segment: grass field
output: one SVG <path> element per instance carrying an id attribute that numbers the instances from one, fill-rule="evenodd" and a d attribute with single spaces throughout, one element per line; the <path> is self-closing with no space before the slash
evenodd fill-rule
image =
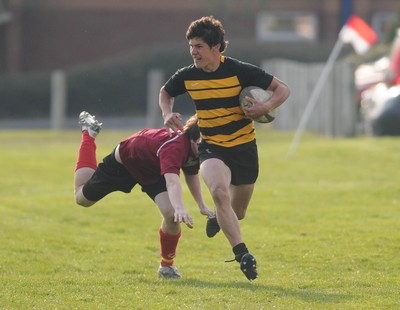
<path id="1" fill-rule="evenodd" d="M 185 201 L 195 220 L 195 227 L 192 231 L 184 227 L 176 261 L 183 276 L 180 280 L 167 281 L 157 278 L 159 255 L 158 229 L 161 217 L 152 202 L 137 188 L 130 194 L 114 193 L 88 210 L 75 205 L 73 195 L 73 172 L 80 140 L 80 131 L 57 133 L 42 131 L 0 131 L 1 163 L 0 196 L 0 309 L 277 309 L 400 309 L 400 138 L 373 139 L 369 138 L 333 139 L 305 134 L 293 159 L 286 158 L 293 134 L 276 132 L 266 128 L 258 130 L 260 162 L 260 175 L 246 219 L 241 222 L 242 233 L 248 246 L 258 261 L 259 279 L 250 283 L 240 271 L 237 263 L 224 263 L 234 255 L 222 233 L 211 239 L 205 236 L 205 218 L 199 214 L 185 188 Z M 107 155 L 121 138 L 129 133 L 104 130 L 98 138 L 98 159 Z"/>

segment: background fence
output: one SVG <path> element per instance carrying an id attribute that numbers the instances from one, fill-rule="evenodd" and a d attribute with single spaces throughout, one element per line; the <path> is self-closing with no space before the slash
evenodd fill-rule
<path id="1" fill-rule="evenodd" d="M 307 125 L 306 130 L 330 136 L 354 136 L 356 133 L 359 110 L 354 83 L 354 67 L 346 62 L 342 61 L 335 64 L 323 90 Z M 324 63 L 303 63 L 292 61 L 275 59 L 263 62 L 262 67 L 268 72 L 288 83 L 291 89 L 291 95 L 287 101 L 278 109 L 277 117 L 273 123 L 274 128 L 281 130 L 295 130 L 299 124 L 302 114 L 305 109 L 315 85 L 324 67 Z"/>
<path id="2" fill-rule="evenodd" d="M 357 131 L 359 116 L 359 105 L 356 99 L 356 92 L 354 84 L 354 68 L 351 64 L 342 61 L 336 63 L 331 71 L 309 120 L 305 130 L 315 132 L 329 136 L 354 136 Z M 288 83 L 291 89 L 291 97 L 279 108 L 276 120 L 272 123 L 274 128 L 280 130 L 296 130 L 316 84 L 324 67 L 324 63 L 306 63 L 277 59 L 272 59 L 262 63 L 262 67 L 268 72 Z M 162 126 L 161 113 L 158 108 L 158 93 L 161 86 L 164 82 L 165 73 L 160 70 L 148 70 L 147 75 L 147 100 L 146 117 L 140 119 L 146 122 L 139 126 L 156 127 Z M 65 122 L 62 117 L 66 118 L 67 107 L 56 107 L 68 100 L 59 97 L 66 96 L 68 87 L 66 78 L 62 78 L 61 72 L 55 72 L 52 76 L 52 100 L 50 118 L 50 124 L 53 129 L 61 129 Z M 123 117 L 122 114 L 116 117 Z"/>

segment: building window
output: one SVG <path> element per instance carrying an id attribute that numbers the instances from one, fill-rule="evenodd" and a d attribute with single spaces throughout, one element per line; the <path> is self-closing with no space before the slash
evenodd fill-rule
<path id="1" fill-rule="evenodd" d="M 309 12 L 290 12 L 276 11 L 274 12 L 260 12 L 256 18 L 256 38 L 261 41 L 316 41 L 318 34 L 318 20 L 315 13 Z"/>

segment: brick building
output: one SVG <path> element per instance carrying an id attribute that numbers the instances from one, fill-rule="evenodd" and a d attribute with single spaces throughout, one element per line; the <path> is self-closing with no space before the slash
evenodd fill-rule
<path id="1" fill-rule="evenodd" d="M 206 0 L 202 1 L 186 0 L 148 0 L 144 1 L 132 0 L 0 0 L 0 72 L 13 73 L 62 69 L 89 62 L 93 62 L 131 52 L 136 49 L 155 48 L 170 44 L 186 44 L 184 35 L 187 27 L 191 21 L 205 15 L 213 15 L 222 20 L 227 32 L 227 39 L 232 40 L 244 38 L 256 41 L 265 41 L 269 44 L 278 41 L 308 41 L 313 44 L 334 42 L 345 19 L 352 13 L 359 15 L 372 25 L 379 34 L 384 30 L 386 23 L 400 7 L 398 0 L 265 0 Z"/>

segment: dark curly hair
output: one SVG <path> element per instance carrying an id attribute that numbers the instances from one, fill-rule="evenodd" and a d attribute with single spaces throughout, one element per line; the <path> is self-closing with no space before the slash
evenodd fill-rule
<path id="1" fill-rule="evenodd" d="M 224 28 L 221 22 L 217 19 L 212 16 L 205 16 L 192 22 L 189 27 L 186 33 L 186 37 L 188 41 L 194 38 L 200 38 L 210 46 L 208 47 L 212 47 L 218 44 L 220 44 L 219 52 L 223 53 L 227 47 L 228 43 L 224 38 L 225 32 Z"/>

